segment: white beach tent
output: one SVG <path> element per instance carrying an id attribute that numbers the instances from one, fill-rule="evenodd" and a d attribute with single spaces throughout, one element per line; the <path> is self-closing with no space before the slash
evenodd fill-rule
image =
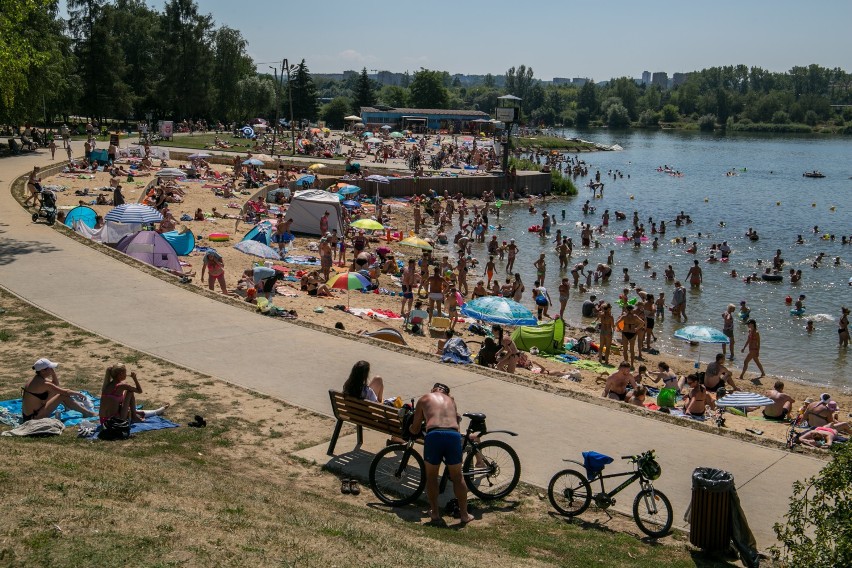
<path id="1" fill-rule="evenodd" d="M 320 220 L 326 211 L 330 212 L 328 230 L 337 229 L 338 234 L 342 234 L 343 225 L 340 200 L 336 194 L 320 190 L 305 190 L 295 192 L 285 216 L 285 221 L 292 218 L 293 222 L 290 228 L 292 232 L 311 235 L 320 235 Z"/>

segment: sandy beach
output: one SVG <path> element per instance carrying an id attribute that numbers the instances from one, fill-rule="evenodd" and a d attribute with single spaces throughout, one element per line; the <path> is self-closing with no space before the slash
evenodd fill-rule
<path id="1" fill-rule="evenodd" d="M 300 289 L 298 278 L 306 271 L 319 269 L 318 265 L 273 261 L 274 265 L 286 268 L 290 278 L 279 283 L 273 302 L 277 307 L 295 311 L 299 319 L 354 334 L 389 328 L 402 331 L 404 321 L 399 317 L 389 317 L 401 312 L 401 288 L 398 277 L 381 274 L 378 287 L 387 293 L 333 290 L 331 297 L 312 297 Z M 243 272 L 261 260 L 232 248 L 253 225 L 232 219 L 212 218 L 212 208 L 216 208 L 219 213 L 239 216 L 239 209 L 251 196 L 238 193 L 230 199 L 218 198 L 204 180 L 185 180 L 178 184 L 185 193 L 183 202 L 171 204 L 170 209 L 176 220 L 185 214 L 193 218 L 197 209 L 201 209 L 206 217 L 204 221 L 178 221 L 178 228 L 192 230 L 201 246 L 214 246 L 224 261 L 226 283 L 233 302 L 243 302 L 245 291 L 236 289 Z M 577 370 L 575 366 L 531 355 L 534 370 L 518 369 L 517 373 L 548 388 L 571 390 L 599 399 L 604 386 L 600 380 L 606 372 L 580 369 L 581 380 L 575 382 L 564 377 Z M 90 174 L 58 174 L 42 181 L 44 185 L 65 187 L 57 193 L 59 207 L 66 210 L 82 202 L 103 216 L 112 206 L 92 204 L 101 187 L 109 188 L 109 173 Z M 754 411 L 748 418 L 726 413 L 726 429 L 783 442 L 787 438 L 788 422 L 770 422 L 758 417 L 761 411 Z M 386 200 L 390 230 L 408 235 L 414 228 L 412 207 L 403 200 Z M 667 361 L 676 373 L 683 375 L 693 372 L 692 363 L 668 353 L 646 354 L 643 364 L 653 371 L 659 361 Z M 794 413 L 805 398 L 818 399 L 822 390 L 815 386 L 786 380 L 786 392 L 796 400 L 793 409 Z M 402 332 L 408 348 L 427 354 L 437 354 L 437 337 L 430 336 L 428 329 L 424 337 Z M 318 237 L 299 236 L 288 247 L 288 256 L 303 257 L 317 256 L 316 247 Z M 398 261 L 421 257 L 418 249 L 401 247 L 375 237 L 368 246 L 373 250 L 382 245 L 392 249 Z M 185 272 L 194 274 L 192 285 L 207 286 L 200 278 L 203 253 L 197 251 L 183 258 Z M 127 203 L 138 201 L 149 177 L 142 177 L 133 182 L 121 181 Z M 747 378 L 739 383 L 741 389 L 761 393 L 772 387 L 775 379 L 769 376 L 753 383 Z M 830 392 L 841 410 L 841 418 L 847 416 L 852 405 L 852 396 L 842 392 Z M 459 323 L 455 328 L 464 341 L 482 341 L 482 337 L 467 331 L 467 323 Z M 457 257 L 451 246 L 436 247 L 432 258 Z M 468 281 L 471 290 L 480 277 L 485 258 L 480 258 L 480 268 L 469 270 Z M 588 334 L 597 339 L 597 333 L 566 327 L 566 337 L 578 338 Z M 206 238 L 212 233 L 229 233 L 231 241 L 211 243 Z M 434 239 L 437 229 L 429 222 L 420 230 L 420 236 Z M 227 176 L 233 169 L 214 164 L 214 170 Z M 484 207 L 481 201 L 468 200 L 468 207 Z M 89 196 L 76 196 L 75 191 L 89 189 Z M 503 264 L 498 262 L 496 275 L 503 275 Z M 334 271 L 341 272 L 348 269 L 335 264 Z M 709 412 L 705 424 L 715 424 Z M 347 260 L 352 261 L 351 246 L 347 249 Z M 458 229 L 454 225 L 446 231 L 452 235 Z M 476 353 L 478 345 L 470 344 L 471 350 Z M 595 360 L 594 354 L 580 358 Z M 732 370 L 737 376 L 739 368 L 737 364 Z M 185 165 L 172 160 L 171 166 Z M 108 200 L 113 193 L 103 191 Z M 519 257 L 519 262 L 533 260 Z M 349 303 L 351 311 L 342 310 Z"/>

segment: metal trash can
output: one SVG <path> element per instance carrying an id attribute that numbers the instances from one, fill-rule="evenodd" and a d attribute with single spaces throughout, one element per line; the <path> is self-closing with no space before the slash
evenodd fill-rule
<path id="1" fill-rule="evenodd" d="M 727 471 L 711 468 L 701 467 L 694 470 L 692 478 L 692 493 L 688 519 L 690 526 L 689 542 L 704 551 L 723 551 L 729 548 L 732 536 L 732 494 L 735 490 L 733 475 Z"/>

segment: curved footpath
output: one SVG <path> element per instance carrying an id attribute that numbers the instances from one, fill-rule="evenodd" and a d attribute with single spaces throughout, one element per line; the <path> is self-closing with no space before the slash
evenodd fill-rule
<path id="1" fill-rule="evenodd" d="M 254 314 L 196 294 L 142 272 L 67 237 L 41 223 L 35 224 L 10 194 L 11 182 L 34 165 L 49 165 L 49 153 L 42 149 L 39 154 L 0 159 L 0 286 L 74 325 L 156 356 L 329 416 L 328 388 L 340 388 L 355 360 L 369 359 L 375 372 L 384 376 L 388 393 L 415 396 L 428 390 L 437 378 L 451 386 L 461 409 L 486 412 L 491 429 L 512 429 L 521 435 L 511 441 L 521 457 L 524 482 L 545 488 L 552 474 L 563 467 L 562 458 L 578 459 L 582 451 L 592 449 L 617 457 L 655 447 L 664 471 L 656 485 L 669 495 L 674 507 L 675 526 L 687 527 L 682 518 L 691 496 L 691 473 L 698 465 L 722 468 L 734 473 L 741 501 L 760 548 L 766 548 L 776 542 L 771 526 L 786 514 L 792 482 L 818 473 L 824 463 L 819 459 L 770 448 L 667 423 L 498 380 L 460 369 L 353 341 Z M 618 509 L 627 511 L 636 492 L 632 487 L 620 496 Z M 341 439 L 337 452 L 348 451 L 352 445 Z M 62 361 L 62 352 L 48 352 L 44 355 Z M 620 470 L 625 464 L 616 460 L 612 470 Z"/>

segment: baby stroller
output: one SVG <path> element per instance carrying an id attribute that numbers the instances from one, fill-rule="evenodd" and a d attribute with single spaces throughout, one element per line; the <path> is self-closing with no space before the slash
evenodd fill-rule
<path id="1" fill-rule="evenodd" d="M 54 225 L 57 215 L 56 196 L 54 192 L 50 190 L 44 190 L 40 192 L 40 203 L 39 208 L 32 216 L 32 221 L 37 222 L 40 217 L 46 218 L 48 225 Z"/>

